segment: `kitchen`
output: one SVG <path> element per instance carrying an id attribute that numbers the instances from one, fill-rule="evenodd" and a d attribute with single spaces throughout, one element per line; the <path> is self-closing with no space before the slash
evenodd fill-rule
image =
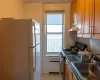
<path id="1" fill-rule="evenodd" d="M 44 22 L 44 17 L 45 11 L 64 11 L 64 30 L 64 47 L 66 47 L 68 45 L 74 45 L 74 44 L 76 41 L 87 45 L 90 51 L 91 49 L 92 53 L 96 53 L 96 54 L 100 52 L 99 46 L 100 41 L 98 40 L 100 39 L 99 36 L 100 31 L 98 25 L 99 27 L 99 5 L 100 1 L 98 0 L 77 0 L 69 1 L 71 0 L 66 0 L 60 1 L 62 0 L 56 1 L 51 1 L 53 0 L 47 1 L 40 1 L 24 0 L 26 1 L 20 0 L 9 0 L 9 2 L 6 2 L 6 0 L 2 0 L 4 1 L 0 1 L 0 9 L 1 13 L 0 14 L 0 18 L 8 18 L 23 19 L 27 19 L 31 18 L 39 22 L 41 27 L 40 26 L 41 39 L 40 44 L 41 42 L 41 58 L 40 63 L 41 67 L 40 71 L 40 75 L 43 75 L 45 71 L 46 72 L 48 71 L 43 67 L 47 67 L 45 68 L 50 67 L 46 65 L 45 61 L 46 57 L 47 59 L 49 58 L 44 55 L 45 54 L 44 43 L 45 45 L 44 34 L 45 30 L 44 26 L 45 20 Z M 3 73 L 1 72 L 0 72 L 1 75 Z M 1 55 L 3 56 L 2 53 Z M 73 31 L 70 31 L 71 30 Z M 2 57 L 1 58 L 2 60 Z"/>

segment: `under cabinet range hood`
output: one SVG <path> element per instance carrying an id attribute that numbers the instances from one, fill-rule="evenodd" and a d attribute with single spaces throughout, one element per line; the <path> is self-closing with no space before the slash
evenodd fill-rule
<path id="1" fill-rule="evenodd" d="M 76 19 L 74 23 L 72 26 L 68 31 L 78 31 L 80 29 L 76 26 L 78 26 L 77 21 Z"/>
<path id="2" fill-rule="evenodd" d="M 73 26 L 75 27 L 73 27 L 67 31 L 78 31 L 79 29 L 80 28 Z"/>

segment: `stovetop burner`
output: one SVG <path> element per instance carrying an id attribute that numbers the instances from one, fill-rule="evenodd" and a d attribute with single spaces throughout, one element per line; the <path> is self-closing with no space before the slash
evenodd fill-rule
<path id="1" fill-rule="evenodd" d="M 78 50 L 74 48 L 69 48 L 71 49 L 63 49 L 63 51 L 65 54 L 66 55 L 74 55 L 78 54 Z"/>
<path id="2" fill-rule="evenodd" d="M 74 46 L 68 46 L 64 49 L 61 51 L 63 51 L 65 55 L 77 55 L 79 51 L 83 51 L 88 47 L 86 45 L 78 42 L 76 42 Z"/>

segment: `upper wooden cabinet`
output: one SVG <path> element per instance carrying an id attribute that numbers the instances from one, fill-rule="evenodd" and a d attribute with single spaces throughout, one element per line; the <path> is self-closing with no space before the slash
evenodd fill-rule
<path id="1" fill-rule="evenodd" d="M 77 0 L 77 26 L 79 29 L 77 33 L 77 37 L 82 37 L 83 35 L 84 22 L 84 0 Z"/>
<path id="2" fill-rule="evenodd" d="M 91 34 L 92 30 L 91 32 L 92 27 L 91 22 L 91 14 L 92 16 L 91 11 L 92 6 L 90 2 L 92 0 L 83 0 L 85 1 L 84 4 L 85 2 L 84 7 L 84 26 L 83 31 L 84 29 L 83 36 L 85 38 L 91 38 Z"/>
<path id="3" fill-rule="evenodd" d="M 73 18 L 71 18 L 71 20 L 74 19 L 72 20 L 76 19 L 77 25 L 77 26 L 79 29 L 79 31 L 77 33 L 77 37 L 89 38 L 96 39 L 100 39 L 100 8 L 99 10 L 100 4 L 100 0 L 73 0 L 73 3 L 78 3 L 76 4 L 77 8 L 77 11 L 76 12 L 77 18 L 76 18 L 71 15 Z M 73 7 L 71 8 L 72 10 L 71 12 L 73 12 L 73 10 L 72 8 L 75 8 Z M 70 5 L 73 6 L 73 5 L 74 4 Z"/>
<path id="4" fill-rule="evenodd" d="M 74 0 L 71 4 L 71 17 L 70 15 L 71 21 L 70 20 L 71 23 L 71 27 L 76 23 L 77 19 L 76 20 L 77 16 L 76 18 L 77 12 L 77 0 Z"/>
<path id="5" fill-rule="evenodd" d="M 100 0 L 93 0 L 93 31 L 92 38 L 95 39 L 100 39 Z"/>

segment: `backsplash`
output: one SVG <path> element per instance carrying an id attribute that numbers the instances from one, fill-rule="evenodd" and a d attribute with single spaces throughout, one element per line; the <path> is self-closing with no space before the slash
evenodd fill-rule
<path id="1" fill-rule="evenodd" d="M 100 40 L 96 40 L 83 38 L 78 38 L 78 41 L 82 43 L 87 44 L 90 50 L 95 54 L 96 53 L 100 53 Z"/>
<path id="2" fill-rule="evenodd" d="M 82 38 L 78 38 L 78 42 L 80 42 L 87 45 L 89 48 L 90 50 L 90 39 Z"/>
<path id="3" fill-rule="evenodd" d="M 96 53 L 100 53 L 100 40 L 95 40 L 91 39 L 90 42 L 90 44 L 92 52 Z"/>

